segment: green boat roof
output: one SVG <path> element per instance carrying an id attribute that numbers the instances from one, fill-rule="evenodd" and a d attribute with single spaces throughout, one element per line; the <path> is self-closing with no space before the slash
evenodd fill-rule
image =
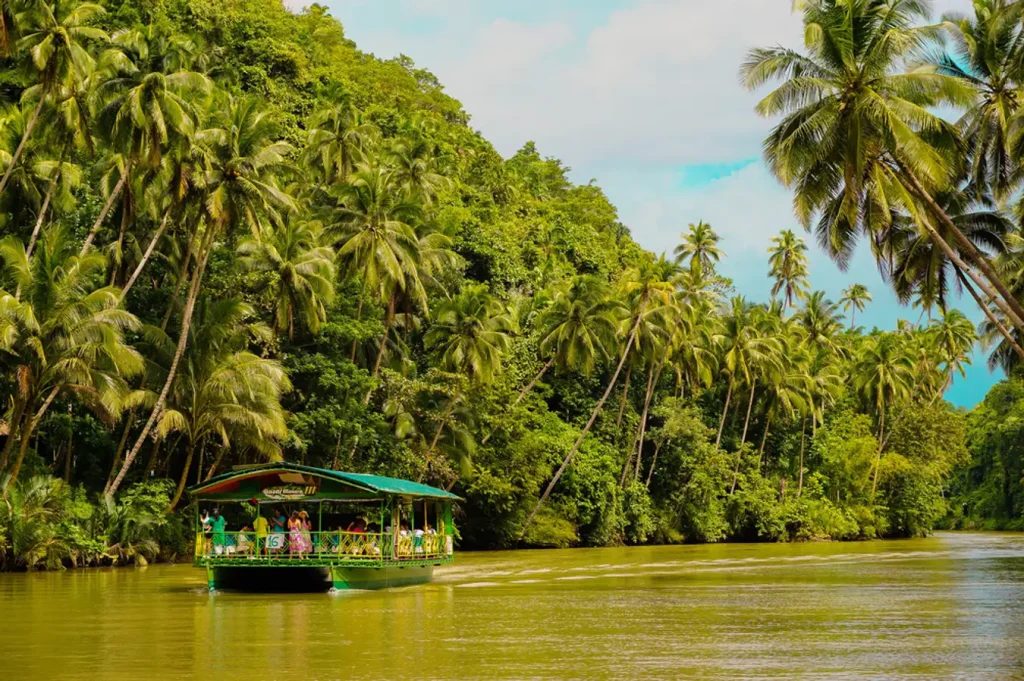
<path id="1" fill-rule="evenodd" d="M 284 462 L 279 462 L 239 467 L 188 489 L 188 494 L 209 497 L 230 495 L 239 490 L 239 482 L 268 477 L 280 473 L 310 476 L 341 483 L 361 491 L 379 495 L 389 495 L 430 499 L 458 500 L 460 497 L 442 489 L 406 480 L 369 474 L 344 472 Z"/>

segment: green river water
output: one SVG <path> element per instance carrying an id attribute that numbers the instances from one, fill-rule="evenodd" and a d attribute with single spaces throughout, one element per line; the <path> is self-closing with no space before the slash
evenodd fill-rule
<path id="1" fill-rule="evenodd" d="M 456 564 L 438 570 L 431 585 L 377 592 L 294 594 L 206 593 L 203 572 L 186 566 L 0 575 L 0 680 L 213 679 L 221 680 L 464 679 L 788 678 L 987 679 L 1024 678 L 1024 535 L 941 534 L 926 540 L 836 544 L 688 546 L 458 554 Z"/>

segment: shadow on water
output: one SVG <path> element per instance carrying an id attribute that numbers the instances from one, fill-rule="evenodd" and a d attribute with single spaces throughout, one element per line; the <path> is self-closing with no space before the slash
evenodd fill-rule
<path id="1" fill-rule="evenodd" d="M 329 591 L 332 587 L 328 572 L 322 568 L 295 567 L 259 568 L 244 568 L 224 569 L 217 577 L 217 590 L 226 590 L 256 593 L 317 593 Z"/>

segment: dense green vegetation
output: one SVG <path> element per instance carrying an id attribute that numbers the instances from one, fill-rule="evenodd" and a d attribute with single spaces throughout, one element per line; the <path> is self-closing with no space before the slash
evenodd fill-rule
<path id="1" fill-rule="evenodd" d="M 752 51 L 742 77 L 751 88 L 782 80 L 758 111 L 784 117 L 765 144 L 768 165 L 794 192 L 798 215 L 841 266 L 864 237 L 896 293 L 929 313 L 890 332 L 855 325 L 872 295 L 855 284 L 836 302 L 808 287 L 807 243 L 789 230 L 772 240 L 767 268 L 775 283 L 771 301 L 746 301 L 717 270 L 726 255 L 711 224 L 687 227 L 674 254 L 655 257 L 635 244 L 599 187 L 569 182 L 566 167 L 529 144 L 506 160 L 469 127 L 469 116 L 431 74 L 404 58 L 382 61 L 360 53 L 321 6 L 292 15 L 276 0 L 174 0 L 162 3 L 13 0 L 3 4 L 0 139 L 2 217 L 0 312 L 1 471 L 0 552 L 6 567 L 99 563 L 172 554 L 186 547 L 182 490 L 235 464 L 276 459 L 418 479 L 458 492 L 461 545 L 480 547 L 740 540 L 841 539 L 922 535 L 940 521 L 1021 517 L 1020 454 L 1006 421 L 1024 397 L 1020 383 L 1006 383 L 970 416 L 950 408 L 941 395 L 967 364 L 977 338 L 971 321 L 946 305 L 950 291 L 966 287 L 986 311 L 994 361 L 1013 371 L 1022 355 L 1020 208 L 1002 210 L 1019 188 L 1020 119 L 1016 117 L 1021 24 L 1017 6 L 979 0 L 977 17 L 922 29 L 923 4 L 906 0 L 815 0 L 804 3 L 806 54 L 776 48 Z M 954 126 L 929 112 L 939 104 L 961 107 L 965 118 Z"/>

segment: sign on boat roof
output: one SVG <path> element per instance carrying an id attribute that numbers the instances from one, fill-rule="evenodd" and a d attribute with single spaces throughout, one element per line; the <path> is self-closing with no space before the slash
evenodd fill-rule
<path id="1" fill-rule="evenodd" d="M 458 500 L 457 496 L 445 490 L 406 480 L 361 473 L 352 473 L 312 467 L 293 463 L 280 462 L 240 467 L 188 489 L 189 494 L 208 500 L 236 500 L 255 499 L 265 501 L 331 500 L 368 500 L 386 496 L 398 496 L 425 499 Z"/>

